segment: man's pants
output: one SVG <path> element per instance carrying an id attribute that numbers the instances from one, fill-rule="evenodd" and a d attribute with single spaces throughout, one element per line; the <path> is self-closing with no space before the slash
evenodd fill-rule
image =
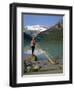
<path id="1" fill-rule="evenodd" d="M 30 47 L 32 48 L 32 56 L 34 54 L 35 46 Z"/>

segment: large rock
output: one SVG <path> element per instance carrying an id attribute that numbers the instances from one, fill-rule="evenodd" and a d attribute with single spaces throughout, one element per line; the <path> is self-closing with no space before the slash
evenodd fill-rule
<path id="1" fill-rule="evenodd" d="M 38 59 L 37 60 L 37 56 L 35 55 L 30 55 L 32 56 L 27 56 L 29 57 L 25 58 L 24 63 L 24 73 L 27 72 L 28 72 L 32 71 L 33 67 L 35 70 L 37 70 L 36 66 L 35 69 L 33 66 L 33 64 L 36 64 Z"/>
<path id="2" fill-rule="evenodd" d="M 28 57 L 27 56 L 26 61 L 37 61 L 37 56 L 36 55 L 32 55 Z"/>

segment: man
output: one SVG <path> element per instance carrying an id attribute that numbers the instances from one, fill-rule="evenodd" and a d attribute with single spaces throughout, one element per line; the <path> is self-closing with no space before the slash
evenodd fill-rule
<path id="1" fill-rule="evenodd" d="M 32 51 L 32 55 L 34 55 L 34 53 L 36 42 L 35 38 L 33 37 L 31 41 L 31 45 Z"/>

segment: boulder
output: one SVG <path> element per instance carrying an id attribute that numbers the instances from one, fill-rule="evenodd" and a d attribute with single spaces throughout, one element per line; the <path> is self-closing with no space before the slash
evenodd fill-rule
<path id="1" fill-rule="evenodd" d="M 38 60 L 36 55 L 30 55 L 32 56 L 28 56 L 26 59 L 26 61 L 37 61 Z"/>

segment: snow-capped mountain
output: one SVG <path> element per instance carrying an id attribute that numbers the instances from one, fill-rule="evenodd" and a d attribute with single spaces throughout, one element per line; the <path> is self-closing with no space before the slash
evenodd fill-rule
<path id="1" fill-rule="evenodd" d="M 49 25 L 50 26 L 40 25 L 28 25 L 24 27 L 23 32 L 24 32 L 32 37 L 36 37 L 39 33 L 46 32 L 49 30 L 49 31 L 54 30 L 51 28 L 54 28 L 56 26 L 57 29 L 57 25 L 59 22 L 57 24 Z"/>
<path id="2" fill-rule="evenodd" d="M 49 27 L 41 25 L 36 25 L 28 26 L 30 25 L 26 26 L 25 25 L 23 32 L 27 33 L 28 34 L 33 37 L 35 37 L 41 32 L 46 31 Z"/>
<path id="3" fill-rule="evenodd" d="M 29 24 L 28 26 L 25 26 L 24 30 L 25 29 L 24 31 L 25 33 L 25 30 L 29 30 L 36 31 L 41 31 L 39 32 L 44 31 L 48 29 L 48 27 L 41 25 L 32 25 L 30 26 Z"/>

